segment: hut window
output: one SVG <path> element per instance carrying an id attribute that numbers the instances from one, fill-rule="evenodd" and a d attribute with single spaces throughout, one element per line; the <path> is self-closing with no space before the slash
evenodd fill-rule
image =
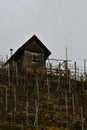
<path id="1" fill-rule="evenodd" d="M 38 62 L 39 60 L 39 54 L 37 53 L 32 52 L 31 54 L 31 58 L 33 62 L 34 61 Z"/>

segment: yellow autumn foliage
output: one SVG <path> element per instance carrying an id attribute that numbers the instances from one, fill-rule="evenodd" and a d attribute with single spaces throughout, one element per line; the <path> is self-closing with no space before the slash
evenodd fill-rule
<path id="1" fill-rule="evenodd" d="M 45 74 L 45 69 L 41 67 L 38 67 L 36 71 L 38 74 Z"/>
<path id="2" fill-rule="evenodd" d="M 16 61 L 12 61 L 12 65 L 14 68 L 17 64 L 17 62 Z"/>
<path id="3" fill-rule="evenodd" d="M 58 83 L 58 79 L 53 79 L 54 84 L 55 83 Z"/>
<path id="4" fill-rule="evenodd" d="M 32 74 L 34 73 L 33 68 L 27 68 L 27 71 Z"/>
<path id="5" fill-rule="evenodd" d="M 28 68 L 30 64 L 31 60 L 30 62 L 30 59 L 25 59 L 24 64 L 25 68 Z"/>

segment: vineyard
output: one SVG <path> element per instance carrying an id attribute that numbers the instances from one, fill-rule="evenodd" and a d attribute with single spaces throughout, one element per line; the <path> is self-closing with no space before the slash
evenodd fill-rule
<path id="1" fill-rule="evenodd" d="M 19 73 L 17 68 L 13 67 L 16 65 L 12 64 L 11 66 L 3 67 L 0 70 L 0 130 L 10 129 L 15 130 L 31 130 L 29 129 L 36 130 L 86 130 L 87 128 L 87 81 L 83 74 L 78 79 L 76 72 L 76 67 L 73 73 L 72 72 L 69 68 L 68 65 L 67 61 L 64 61 L 63 66 L 62 68 L 61 63 L 58 64 L 58 67 L 54 68 L 50 63 L 50 65 L 45 67 L 31 68 L 26 67 L 26 69 L 25 73 Z"/>

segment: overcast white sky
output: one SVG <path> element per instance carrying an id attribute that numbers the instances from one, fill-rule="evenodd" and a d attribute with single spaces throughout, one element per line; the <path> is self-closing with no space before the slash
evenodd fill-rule
<path id="1" fill-rule="evenodd" d="M 68 58 L 71 59 L 78 59 L 82 60 L 87 57 L 87 0 L 0 0 L 0 55 L 4 55 L 9 54 L 9 49 L 12 48 L 14 49 L 14 52 L 25 42 L 31 37 L 35 34 L 47 47 L 52 53 L 52 58 L 56 58 L 63 59 L 65 58 L 65 47 L 67 47 L 68 51 Z"/>

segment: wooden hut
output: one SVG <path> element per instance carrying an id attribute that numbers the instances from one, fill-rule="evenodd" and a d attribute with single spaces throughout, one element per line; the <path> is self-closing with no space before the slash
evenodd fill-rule
<path id="1" fill-rule="evenodd" d="M 6 63 L 7 64 L 14 65 L 16 64 L 18 68 L 18 70 L 22 71 L 22 69 L 23 71 L 25 67 L 30 67 L 34 68 L 39 67 L 44 67 L 45 65 L 45 63 L 47 59 L 50 55 L 51 53 L 47 48 L 37 37 L 38 36 L 33 35 L 35 36 L 33 36 L 25 43 L 19 48 L 18 49 L 10 58 Z"/>

